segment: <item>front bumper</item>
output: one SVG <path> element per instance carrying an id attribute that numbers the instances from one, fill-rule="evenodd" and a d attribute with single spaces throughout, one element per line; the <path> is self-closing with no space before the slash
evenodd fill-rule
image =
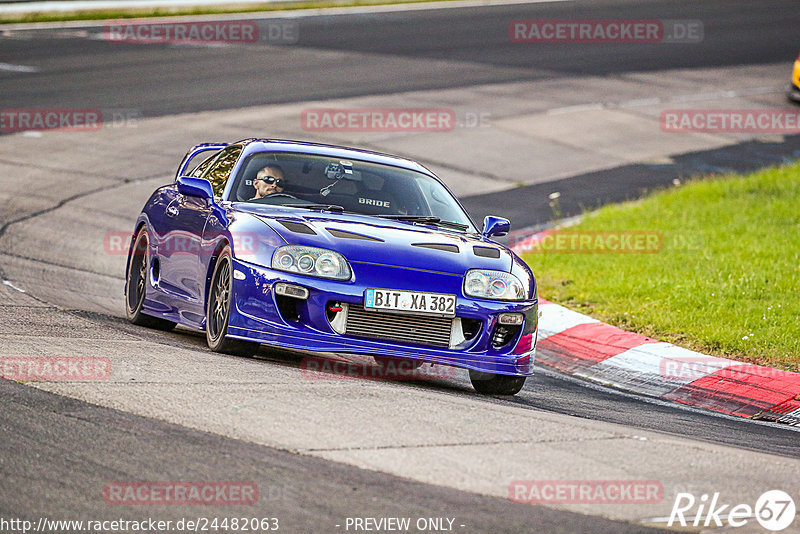
<path id="1" fill-rule="evenodd" d="M 309 351 L 377 355 L 418 360 L 498 374 L 528 376 L 533 373 L 537 323 L 538 301 L 504 302 L 464 298 L 461 289 L 463 276 L 370 264 L 354 264 L 355 280 L 344 282 L 308 277 L 270 269 L 234 259 L 234 269 L 241 273 L 234 280 L 233 292 L 234 300 L 228 330 L 231 337 L 282 347 Z M 457 295 L 456 316 L 462 320 L 480 321 L 480 329 L 471 337 L 453 346 L 437 347 L 426 345 L 424 340 L 411 339 L 402 341 L 357 337 L 339 333 L 332 327 L 328 307 L 331 302 L 352 306 L 363 306 L 364 289 L 373 287 L 449 293 Z M 289 320 L 278 308 L 274 287 L 278 281 L 305 287 L 309 297 L 297 303 L 296 316 Z M 523 324 L 505 344 L 498 348 L 491 343 L 497 327 L 499 314 L 505 311 L 524 314 Z"/>

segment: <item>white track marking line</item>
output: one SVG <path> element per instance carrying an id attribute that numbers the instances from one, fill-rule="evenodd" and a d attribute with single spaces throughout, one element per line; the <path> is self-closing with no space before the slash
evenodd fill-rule
<path id="1" fill-rule="evenodd" d="M 3 285 L 4 285 L 8 286 L 17 291 L 21 293 L 26 293 L 26 291 L 22 289 L 15 286 L 14 284 L 7 280 L 2 280 Z"/>
<path id="2" fill-rule="evenodd" d="M 0 62 L 0 71 L 16 72 L 31 73 L 39 72 L 40 68 L 33 66 L 20 65 Z"/>

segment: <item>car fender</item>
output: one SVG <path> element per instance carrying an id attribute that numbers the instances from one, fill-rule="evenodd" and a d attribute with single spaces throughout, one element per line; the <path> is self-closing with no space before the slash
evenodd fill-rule
<path id="1" fill-rule="evenodd" d="M 149 197 L 136 220 L 132 233 L 129 237 L 129 242 L 127 258 L 125 270 L 125 276 L 127 280 L 129 272 L 130 257 L 133 251 L 135 237 L 142 227 L 146 228 L 148 239 L 148 243 L 152 245 L 151 224 L 149 214 L 153 206 L 162 193 L 163 187 L 155 190 Z"/>
<path id="2" fill-rule="evenodd" d="M 216 260 L 225 245 L 229 245 L 233 259 L 249 263 L 269 267 L 271 263 L 274 249 L 286 243 L 273 229 L 255 216 L 245 213 L 234 213 L 229 211 L 224 219 L 212 215 L 206 222 L 202 240 L 203 262 L 205 267 L 206 277 L 204 300 L 207 297 Z"/>
<path id="3" fill-rule="evenodd" d="M 513 274 L 522 282 L 523 286 L 527 288 L 528 292 L 528 300 L 537 300 L 537 287 L 535 278 L 529 266 L 514 253 L 510 253 L 512 259 L 511 272 Z"/>

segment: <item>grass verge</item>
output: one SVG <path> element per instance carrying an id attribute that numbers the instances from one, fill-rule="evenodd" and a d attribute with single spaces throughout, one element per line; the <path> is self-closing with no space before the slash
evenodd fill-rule
<path id="1" fill-rule="evenodd" d="M 447 0 L 301 0 L 282 2 L 266 2 L 262 4 L 233 4 L 228 7 L 223 6 L 217 7 L 156 8 L 138 9 L 134 8 L 126 9 L 104 9 L 82 10 L 59 12 L 32 12 L 17 14 L 6 14 L 0 15 L 0 24 L 73 21 L 80 20 L 113 20 L 152 17 L 159 17 L 248 13 L 341 7 L 377 6 L 405 3 L 422 3 Z"/>
<path id="2" fill-rule="evenodd" d="M 566 235 L 559 247 L 554 240 L 523 255 L 537 277 L 540 296 L 611 324 L 705 353 L 800 372 L 800 163 L 796 163 L 743 176 L 717 176 L 693 181 L 673 189 L 658 192 L 642 200 L 606 207 L 586 215 L 577 226 L 553 233 Z M 609 253 L 610 235 L 632 235 L 634 244 L 640 231 L 646 236 L 658 236 L 660 244 L 646 253 Z M 581 247 L 572 235 L 589 236 Z"/>

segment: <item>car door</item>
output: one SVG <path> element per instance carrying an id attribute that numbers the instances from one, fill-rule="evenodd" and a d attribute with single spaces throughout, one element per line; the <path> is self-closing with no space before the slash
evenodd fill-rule
<path id="1" fill-rule="evenodd" d="M 203 232 L 207 222 L 212 213 L 212 204 L 204 199 L 180 194 L 176 190 L 173 198 L 165 206 L 165 217 L 168 229 L 159 247 L 159 256 L 162 262 L 161 289 L 170 293 L 184 301 L 184 305 L 179 312 L 185 320 L 199 325 L 204 318 L 205 262 L 203 258 L 202 241 Z M 210 181 L 215 197 L 220 197 L 242 150 L 242 145 L 231 145 L 224 149 L 205 170 L 200 177 Z"/>

